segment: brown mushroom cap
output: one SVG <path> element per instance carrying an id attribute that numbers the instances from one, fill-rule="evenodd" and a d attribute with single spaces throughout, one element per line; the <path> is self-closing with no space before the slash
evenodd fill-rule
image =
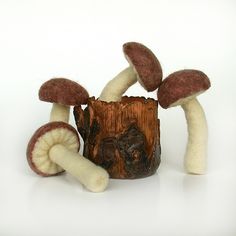
<path id="1" fill-rule="evenodd" d="M 59 166 L 55 163 L 50 160 L 49 155 L 49 150 L 56 144 L 62 144 L 70 150 L 76 152 L 79 150 L 80 144 L 79 137 L 76 130 L 68 124 L 63 122 L 49 122 L 38 129 L 31 138 L 28 144 L 27 150 L 26 154 L 29 165 L 33 171 L 42 176 L 52 176 L 57 175 L 65 171 Z"/>
<path id="2" fill-rule="evenodd" d="M 73 106 L 77 105 L 86 104 L 88 97 L 89 99 L 89 95 L 88 93 L 82 86 L 75 82 L 68 79 L 62 78 L 55 78 L 50 80 L 49 80 L 43 84 L 40 88 L 39 93 L 39 99 L 43 101 L 54 103 L 58 103 L 64 105 Z"/>
<path id="3" fill-rule="evenodd" d="M 148 91 L 153 91 L 157 89 L 160 85 L 162 80 L 162 69 L 160 64 L 158 60 L 151 50 L 149 49 L 145 46 L 139 43 L 135 42 L 128 42 L 123 45 L 123 51 L 125 55 L 125 56 L 130 64 L 138 74 L 138 79 L 142 86 Z"/>
<path id="4" fill-rule="evenodd" d="M 187 100 L 185 99 L 193 98 L 207 90 L 211 86 L 210 81 L 206 74 L 198 70 L 181 70 L 171 74 L 166 78 L 163 81 L 158 91 L 158 99 L 159 103 L 163 108 L 167 108 L 172 106 L 179 105 L 184 102 Z"/>

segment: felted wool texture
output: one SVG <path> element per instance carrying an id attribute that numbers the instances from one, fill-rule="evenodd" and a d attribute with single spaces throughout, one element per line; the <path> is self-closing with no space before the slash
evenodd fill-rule
<path id="1" fill-rule="evenodd" d="M 162 69 L 160 64 L 158 60 L 151 50 L 139 43 L 134 42 L 130 42 L 123 45 L 123 51 L 126 58 L 130 65 L 130 67 L 125 69 L 120 73 L 113 79 L 107 83 L 102 92 L 98 100 L 109 102 L 113 102 L 120 101 L 122 96 L 128 88 L 134 84 L 138 80 L 141 85 L 148 91 L 153 91 L 157 89 L 160 85 L 162 80 Z"/>
<path id="2" fill-rule="evenodd" d="M 185 164 L 185 168 L 188 173 L 197 174 L 204 174 L 206 170 L 207 148 L 208 131 L 207 127 L 207 123 L 206 119 L 205 114 L 200 104 L 197 99 L 193 99 L 181 105 L 185 112 L 185 116 L 187 121 L 188 127 L 188 142 L 185 154 L 184 162 Z"/>
<path id="3" fill-rule="evenodd" d="M 135 70 L 138 75 L 138 79 L 139 79 L 141 85 L 148 91 L 153 91 L 157 89 L 160 85 L 162 81 L 162 69 L 160 63 L 152 51 L 145 46 L 139 43 L 135 42 L 128 42 L 123 45 L 123 51 L 125 55 L 125 56 L 129 63 Z"/>
<path id="4" fill-rule="evenodd" d="M 99 95 L 99 100 L 109 102 L 113 102 L 120 101 L 122 96 L 130 86 L 137 82 L 137 77 L 135 73 L 131 67 L 128 67 L 117 75 L 115 78 L 108 82 L 106 86 L 104 88 L 100 96 Z"/>
<path id="5" fill-rule="evenodd" d="M 68 79 L 62 78 L 56 78 L 48 81 L 44 83 L 41 87 L 39 91 L 39 99 L 43 101 L 54 103 L 58 103 L 64 105 L 73 106 L 77 105 L 86 104 L 87 100 L 89 96 L 88 92 L 80 85 L 77 83 Z"/>
<path id="6" fill-rule="evenodd" d="M 50 122 L 59 121 L 61 121 L 67 123 L 69 122 L 70 108 L 70 106 L 60 105 L 62 104 L 53 103 L 53 104 L 50 115 Z"/>
<path id="7" fill-rule="evenodd" d="M 178 100 L 184 99 L 191 96 L 193 97 L 198 94 L 202 93 L 210 87 L 210 81 L 206 75 L 202 72 L 197 70 L 183 70 L 172 73 L 166 79 L 164 79 L 158 91 L 158 99 L 159 103 L 163 108 L 167 108 L 171 106 L 176 103 L 177 104 L 179 104 Z"/>
<path id="8" fill-rule="evenodd" d="M 70 150 L 76 152 L 78 152 L 80 145 L 79 137 L 76 130 L 71 126 L 63 122 L 51 122 L 44 125 L 37 130 L 36 131 L 30 140 L 28 144 L 27 151 L 27 160 L 32 170 L 38 174 L 42 176 L 48 176 L 57 175 L 64 171 L 63 168 L 52 162 L 49 156 L 49 150 L 56 144 L 60 143 Z"/>
<path id="9" fill-rule="evenodd" d="M 78 153 L 72 151 L 66 148 L 62 145 L 58 144 L 59 145 L 54 145 L 50 150 L 49 154 L 51 159 L 56 163 L 61 166 L 69 173 L 73 176 L 77 178 L 85 187 L 91 191 L 95 192 L 99 192 L 104 191 L 108 184 L 109 179 L 109 175 L 108 174 L 104 169 L 99 166 L 96 165 Z"/>

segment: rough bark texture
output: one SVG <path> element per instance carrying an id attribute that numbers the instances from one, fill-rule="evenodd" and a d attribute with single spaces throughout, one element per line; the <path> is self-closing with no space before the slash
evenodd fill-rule
<path id="1" fill-rule="evenodd" d="M 97 100 L 93 97 L 88 100 L 88 105 L 84 111 L 83 111 L 79 105 L 74 108 L 74 114 L 78 130 L 84 140 L 84 156 L 86 157 L 95 163 L 105 168 L 109 173 L 111 178 L 129 178 L 129 179 L 145 177 L 154 174 L 160 163 L 160 141 L 159 120 L 157 116 L 157 102 L 153 99 L 146 99 L 142 97 L 123 97 L 120 102 L 109 102 L 109 103 Z"/>

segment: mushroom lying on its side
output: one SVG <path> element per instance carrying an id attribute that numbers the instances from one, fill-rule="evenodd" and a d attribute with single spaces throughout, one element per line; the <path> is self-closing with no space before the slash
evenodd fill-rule
<path id="1" fill-rule="evenodd" d="M 196 98 L 198 95 L 206 91 L 210 87 L 210 83 L 209 79 L 203 72 L 196 70 L 182 70 L 171 74 L 165 79 L 163 81 L 158 91 L 158 100 L 160 105 L 165 109 L 171 107 L 179 105 L 183 108 L 186 117 L 188 128 L 188 134 L 189 134 L 187 147 L 185 155 L 185 168 L 188 173 L 197 174 L 204 174 L 206 167 L 207 137 L 207 123 L 203 109 L 200 104 Z"/>
<path id="2" fill-rule="evenodd" d="M 73 127 L 66 123 L 62 122 L 50 122 L 43 126 L 38 129 L 34 134 L 30 140 L 28 144 L 27 151 L 27 159 L 30 166 L 33 171 L 42 176 L 51 176 L 59 174 L 65 170 L 72 175 L 78 179 L 87 189 L 93 192 L 100 192 L 105 190 L 108 184 L 109 179 L 109 175 L 104 169 L 99 166 L 97 166 L 93 163 L 79 154 L 78 152 L 80 145 L 79 138 L 77 132 Z"/>
<path id="3" fill-rule="evenodd" d="M 149 91 L 153 91 L 157 89 L 161 83 L 162 79 L 162 69 L 160 64 L 158 60 L 151 50 L 145 46 L 139 43 L 135 42 L 130 42 L 123 45 L 123 50 L 124 54 L 130 65 L 130 66 L 121 72 L 113 79 L 107 83 L 102 92 L 99 98 L 99 100 L 108 102 L 115 101 L 113 102 L 120 101 L 122 96 L 128 88 L 138 81 L 143 86 L 145 90 Z"/>

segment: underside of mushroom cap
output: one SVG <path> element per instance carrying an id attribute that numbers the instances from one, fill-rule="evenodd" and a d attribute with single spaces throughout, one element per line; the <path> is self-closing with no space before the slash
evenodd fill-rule
<path id="1" fill-rule="evenodd" d="M 86 104 L 89 96 L 88 92 L 80 85 L 77 83 L 68 79 L 62 78 L 55 78 L 50 80 L 49 80 L 43 84 L 40 88 L 39 93 L 39 99 L 43 101 L 54 103 L 58 103 L 64 105 L 73 106 L 77 105 Z"/>
<path id="2" fill-rule="evenodd" d="M 140 84 L 148 91 L 153 91 L 157 89 L 160 85 L 162 80 L 162 69 L 160 64 L 158 60 L 151 50 L 149 49 L 145 46 L 139 43 L 135 42 L 128 42 L 123 45 L 123 51 L 125 56 L 129 63 L 137 74 Z"/>
<path id="3" fill-rule="evenodd" d="M 50 160 L 49 153 L 50 149 L 56 144 L 61 144 L 65 146 L 69 150 L 76 152 L 78 152 L 80 145 L 79 137 L 76 130 L 71 126 L 66 123 L 62 122 L 51 122 L 44 125 L 37 130 L 29 141 L 26 154 L 29 165 L 33 171 L 42 176 L 50 176 L 57 175 L 64 171 L 62 168 L 55 163 Z"/>
<path id="4" fill-rule="evenodd" d="M 192 99 L 207 90 L 211 86 L 210 81 L 206 74 L 198 70 L 181 70 L 171 74 L 166 78 L 163 81 L 158 91 L 158 100 L 160 105 L 164 108 L 168 108 L 173 106 L 180 105 L 189 100 Z"/>

